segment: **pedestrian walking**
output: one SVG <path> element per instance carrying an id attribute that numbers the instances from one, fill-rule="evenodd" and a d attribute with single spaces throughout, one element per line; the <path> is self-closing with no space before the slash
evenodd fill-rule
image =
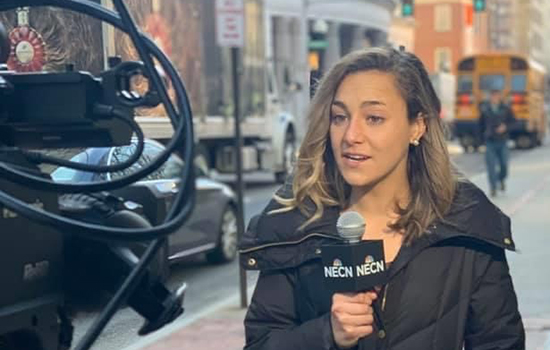
<path id="1" fill-rule="evenodd" d="M 497 193 L 497 189 L 505 191 L 505 182 L 508 175 L 509 153 L 508 145 L 509 132 L 515 122 L 515 118 L 512 110 L 502 99 L 502 95 L 500 90 L 493 90 L 490 94 L 490 99 L 481 103 L 480 108 L 479 129 L 486 146 L 485 158 L 489 184 L 490 194 L 493 198 Z"/>
<path id="2" fill-rule="evenodd" d="M 424 66 L 414 54 L 389 48 L 372 48 L 351 53 L 340 60 L 321 80 L 310 107 L 308 129 L 301 146 L 294 173 L 260 215 L 253 219 L 240 244 L 241 262 L 245 268 L 259 270 L 260 274 L 245 320 L 246 350 L 274 349 L 297 350 L 375 349 L 472 350 L 490 349 L 509 350 L 525 350 L 525 334 L 504 249 L 514 250 L 510 221 L 477 187 L 454 172 L 448 155 L 442 122 L 439 117 L 440 103 Z M 347 211 L 356 211 L 366 219 L 365 240 L 383 240 L 389 282 L 374 292 L 346 293 L 330 293 L 323 283 L 323 269 L 320 252 L 324 244 L 339 242 L 336 225 L 339 215 Z M 382 309 L 379 323 L 373 321 L 373 303 Z"/>

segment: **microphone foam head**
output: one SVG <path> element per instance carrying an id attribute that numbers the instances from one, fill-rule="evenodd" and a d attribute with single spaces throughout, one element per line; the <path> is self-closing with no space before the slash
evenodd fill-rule
<path id="1" fill-rule="evenodd" d="M 364 233 L 366 224 L 364 219 L 358 212 L 352 211 L 348 211 L 341 214 L 337 222 L 337 231 L 339 236 L 343 238 L 349 242 L 356 242 L 360 241 Z"/>

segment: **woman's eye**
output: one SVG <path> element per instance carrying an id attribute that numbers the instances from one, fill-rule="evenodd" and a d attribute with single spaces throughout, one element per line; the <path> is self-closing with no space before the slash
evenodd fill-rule
<path id="1" fill-rule="evenodd" d="M 331 117 L 331 121 L 333 124 L 337 124 L 341 123 L 346 120 L 346 116 L 341 114 L 333 114 Z"/>
<path id="2" fill-rule="evenodd" d="M 367 120 L 369 124 L 374 124 L 374 125 L 382 123 L 384 120 L 384 118 L 379 116 L 372 115 L 368 115 L 370 116 L 367 116 Z"/>

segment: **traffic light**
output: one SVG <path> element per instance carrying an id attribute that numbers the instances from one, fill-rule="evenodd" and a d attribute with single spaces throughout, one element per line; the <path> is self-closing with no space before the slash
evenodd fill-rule
<path id="1" fill-rule="evenodd" d="M 486 7 L 486 1 L 484 0 L 473 0 L 474 10 L 476 12 L 480 12 L 485 11 Z"/>
<path id="2" fill-rule="evenodd" d="M 414 15 L 414 0 L 402 0 L 402 17 L 409 17 Z"/>

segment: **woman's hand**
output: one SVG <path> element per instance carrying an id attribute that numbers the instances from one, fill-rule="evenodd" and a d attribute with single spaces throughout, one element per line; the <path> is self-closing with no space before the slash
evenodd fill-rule
<path id="1" fill-rule="evenodd" d="M 331 316 L 332 330 L 336 344 L 341 348 L 349 348 L 355 346 L 360 338 L 370 335 L 373 331 L 373 325 L 374 321 L 372 303 L 377 297 L 376 293 L 372 292 L 364 292 L 360 293 L 335 293 L 332 298 Z"/>

